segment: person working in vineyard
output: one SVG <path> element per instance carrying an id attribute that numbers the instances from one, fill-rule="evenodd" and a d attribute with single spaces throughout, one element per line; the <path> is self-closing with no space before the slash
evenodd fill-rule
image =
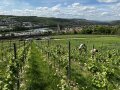
<path id="1" fill-rule="evenodd" d="M 80 54 L 85 53 L 87 53 L 87 46 L 84 44 L 80 44 L 79 48 L 79 52 Z"/>

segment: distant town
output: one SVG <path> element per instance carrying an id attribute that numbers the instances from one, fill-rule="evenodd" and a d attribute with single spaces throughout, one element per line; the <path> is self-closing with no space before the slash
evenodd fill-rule
<path id="1" fill-rule="evenodd" d="M 33 16 L 24 17 L 20 16 L 21 17 L 13 16 L 0 16 L 0 37 L 11 37 L 18 36 L 35 35 L 46 35 L 63 34 L 119 34 L 120 32 L 120 25 L 119 21 L 108 22 L 104 22 L 92 21 L 81 19 L 67 19 L 51 18 L 45 18 Z"/>

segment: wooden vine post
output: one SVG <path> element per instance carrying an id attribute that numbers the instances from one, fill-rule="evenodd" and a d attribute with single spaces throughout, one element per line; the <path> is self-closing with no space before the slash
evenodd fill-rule
<path id="1" fill-rule="evenodd" d="M 93 53 L 92 55 L 92 59 L 94 59 L 95 55 Z M 93 43 L 92 49 L 96 48 L 95 47 Z"/>
<path id="2" fill-rule="evenodd" d="M 20 39 L 19 41 L 19 49 L 20 47 Z"/>
<path id="3" fill-rule="evenodd" d="M 70 81 L 71 75 L 71 44 L 69 40 L 68 45 L 68 51 L 69 49 L 68 54 L 68 58 L 69 56 L 68 63 L 68 78 Z"/>
<path id="4" fill-rule="evenodd" d="M 17 81 L 16 79 L 17 87 L 16 86 L 17 90 L 19 90 L 20 85 L 19 78 L 19 63 L 15 61 L 17 64 L 17 74 L 16 72 Z M 17 50 L 16 43 L 13 43 L 14 49 L 14 60 L 17 60 Z"/>
<path id="5" fill-rule="evenodd" d="M 16 43 L 13 43 L 14 49 L 14 59 L 17 59 L 17 52 Z"/>
<path id="6" fill-rule="evenodd" d="M 40 43 L 41 49 L 42 54 L 43 52 L 43 46 L 42 39 Z"/>
<path id="7" fill-rule="evenodd" d="M 49 51 L 50 53 L 49 49 L 50 43 L 49 38 L 47 42 L 48 49 L 47 53 L 48 59 L 49 61 L 49 53 L 50 55 Z"/>
<path id="8" fill-rule="evenodd" d="M 2 55 L 2 61 L 3 59 L 3 39 L 2 41 L 1 49 Z"/>
<path id="9" fill-rule="evenodd" d="M 59 58 L 58 61 L 58 69 L 60 72 L 60 45 L 57 45 L 57 54 Z"/>
<path id="10" fill-rule="evenodd" d="M 24 62 L 26 58 L 26 53 L 25 46 L 26 44 L 24 39 Z"/>
<path id="11" fill-rule="evenodd" d="M 50 44 L 50 40 L 48 38 L 48 48 Z"/>
<path id="12" fill-rule="evenodd" d="M 12 45 L 11 44 L 11 39 L 9 42 L 10 49 Z"/>
<path id="13" fill-rule="evenodd" d="M 93 43 L 93 45 L 93 50 L 95 47 Z"/>

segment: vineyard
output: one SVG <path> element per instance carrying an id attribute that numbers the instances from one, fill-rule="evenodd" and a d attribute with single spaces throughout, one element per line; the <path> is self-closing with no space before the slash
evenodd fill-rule
<path id="1" fill-rule="evenodd" d="M 71 35 L 70 37 L 68 36 L 57 36 L 51 37 L 54 39 L 36 40 L 34 39 L 30 40 L 26 40 L 22 41 L 18 40 L 12 40 L 0 41 L 0 90 L 120 90 L 120 38 L 116 36 L 84 36 L 77 36 Z M 84 52 L 80 53 L 78 49 L 78 48 L 81 43 L 82 43 L 86 44 L 87 48 L 87 52 Z M 91 57 L 90 49 L 94 48 L 98 49 L 98 53 L 93 57 Z"/>

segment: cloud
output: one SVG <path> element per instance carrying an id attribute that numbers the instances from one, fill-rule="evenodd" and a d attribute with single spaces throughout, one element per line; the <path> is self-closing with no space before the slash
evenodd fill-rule
<path id="1" fill-rule="evenodd" d="M 84 6 L 83 9 L 84 11 L 88 11 L 95 10 L 97 8 L 90 6 Z"/>
<path id="2" fill-rule="evenodd" d="M 73 3 L 72 6 L 73 8 L 80 7 L 80 3 Z"/>
<path id="3" fill-rule="evenodd" d="M 76 3 L 68 4 L 68 3 L 64 5 L 64 2 L 62 6 L 62 4 L 58 4 L 51 6 L 42 6 L 40 5 L 35 7 L 29 4 L 30 3 L 23 2 L 26 0 L 21 0 L 21 3 L 20 0 L 2 0 L 0 4 L 0 14 L 8 15 L 12 14 L 10 15 L 25 16 L 32 16 L 49 17 L 66 18 L 83 18 L 93 20 L 107 20 L 120 19 L 120 3 L 116 3 L 108 4 L 109 3 L 102 5 L 104 4 L 100 5 L 102 4 L 97 5 L 93 5 L 87 4 L 87 5 L 79 3 L 80 2 Z M 113 0 L 98 0 L 100 1 L 113 2 L 113 1 L 116 2 Z M 6 2 L 8 3 L 5 3 Z"/>
<path id="4" fill-rule="evenodd" d="M 110 14 L 107 12 L 102 12 L 101 15 L 104 16 Z"/>
<path id="5" fill-rule="evenodd" d="M 98 2 L 109 3 L 117 2 L 119 0 L 97 0 Z"/>
<path id="6" fill-rule="evenodd" d="M 52 7 L 51 10 L 54 12 L 60 12 L 60 6 L 62 5 L 59 4 L 57 5 Z"/>
<path id="7" fill-rule="evenodd" d="M 50 8 L 46 7 L 37 7 L 36 10 L 40 11 L 38 10 L 42 11 L 47 10 Z"/>
<path id="8" fill-rule="evenodd" d="M 73 4 L 68 6 L 68 8 L 79 12 L 80 11 L 87 11 L 97 9 L 93 6 L 88 6 L 82 5 L 79 3 L 73 3 Z"/>

